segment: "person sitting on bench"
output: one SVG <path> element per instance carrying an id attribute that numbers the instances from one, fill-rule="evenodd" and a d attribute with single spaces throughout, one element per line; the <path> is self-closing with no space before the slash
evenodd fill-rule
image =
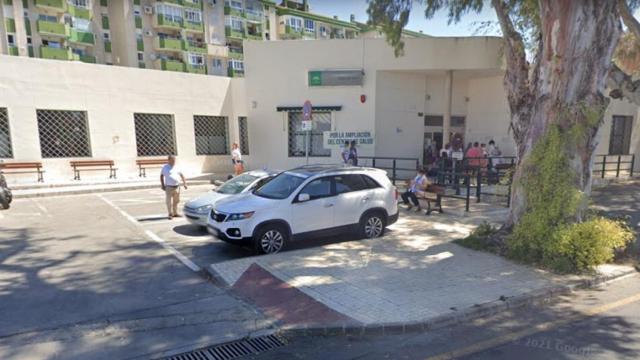
<path id="1" fill-rule="evenodd" d="M 409 182 L 407 189 L 401 196 L 404 204 L 408 206 L 408 210 L 410 210 L 415 206 L 417 207 L 417 211 L 421 210 L 420 204 L 415 194 L 420 191 L 424 191 L 429 184 L 429 182 L 426 176 L 425 171 L 422 167 L 417 170 L 417 174 L 415 178 Z M 408 201 L 411 200 L 411 203 Z"/>

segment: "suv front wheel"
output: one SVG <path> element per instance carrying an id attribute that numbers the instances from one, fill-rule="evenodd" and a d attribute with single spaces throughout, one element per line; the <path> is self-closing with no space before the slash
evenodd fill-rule
<path id="1" fill-rule="evenodd" d="M 288 233 L 284 227 L 280 225 L 275 224 L 273 225 L 268 225 L 261 227 L 254 237 L 254 246 L 257 252 L 261 254 L 271 254 L 279 252 L 283 249 L 288 240 Z"/>
<path id="2" fill-rule="evenodd" d="M 386 225 L 386 217 L 380 212 L 371 212 L 364 215 L 360 221 L 360 225 L 359 234 L 361 238 L 376 238 L 381 237 L 384 233 Z"/>

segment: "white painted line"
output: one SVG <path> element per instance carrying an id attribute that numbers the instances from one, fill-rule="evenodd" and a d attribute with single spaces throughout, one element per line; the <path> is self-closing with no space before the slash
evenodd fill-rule
<path id="1" fill-rule="evenodd" d="M 43 206 L 38 200 L 34 198 L 33 201 L 38 208 L 48 217 L 52 217 L 52 216 L 46 207 Z"/>
<path id="2" fill-rule="evenodd" d="M 180 260 L 185 266 L 189 267 L 192 271 L 197 272 L 201 270 L 199 266 L 194 263 L 189 259 L 173 247 L 165 242 L 165 241 L 150 230 L 146 230 L 145 232 L 147 236 L 158 243 Z"/>
<path id="3" fill-rule="evenodd" d="M 166 214 L 152 214 L 150 215 L 145 215 L 136 217 L 137 221 L 143 221 L 162 220 L 168 220 L 168 215 Z"/>
<path id="4" fill-rule="evenodd" d="M 2 212 L 0 212 L 0 219 L 4 219 L 4 214 L 3 216 Z"/>
<path id="5" fill-rule="evenodd" d="M 109 200 L 102 195 L 100 194 L 95 195 L 112 207 L 131 222 L 137 225 L 138 225 L 138 221 L 119 207 Z"/>

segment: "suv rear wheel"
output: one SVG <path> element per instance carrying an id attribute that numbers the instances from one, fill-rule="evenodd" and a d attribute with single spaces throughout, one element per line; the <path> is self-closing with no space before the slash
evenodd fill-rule
<path id="1" fill-rule="evenodd" d="M 360 229 L 359 234 L 361 238 L 376 238 L 381 237 L 384 233 L 386 225 L 386 217 L 380 212 L 371 212 L 364 215 L 361 220 L 360 225 Z"/>
<path id="2" fill-rule="evenodd" d="M 280 225 L 275 224 L 273 225 L 266 225 L 259 230 L 254 237 L 254 246 L 257 252 L 261 254 L 271 254 L 280 252 L 288 241 L 288 234 L 285 228 Z"/>

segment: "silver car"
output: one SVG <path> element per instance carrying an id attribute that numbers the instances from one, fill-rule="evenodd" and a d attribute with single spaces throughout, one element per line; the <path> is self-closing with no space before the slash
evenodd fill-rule
<path id="1" fill-rule="evenodd" d="M 280 172 L 265 170 L 254 170 L 246 172 L 227 181 L 221 185 L 216 189 L 211 191 L 204 195 L 190 201 L 185 204 L 183 211 L 187 220 L 193 224 L 206 227 L 209 214 L 213 206 L 217 201 L 237 194 L 246 193 L 261 186 L 277 175 Z"/>

